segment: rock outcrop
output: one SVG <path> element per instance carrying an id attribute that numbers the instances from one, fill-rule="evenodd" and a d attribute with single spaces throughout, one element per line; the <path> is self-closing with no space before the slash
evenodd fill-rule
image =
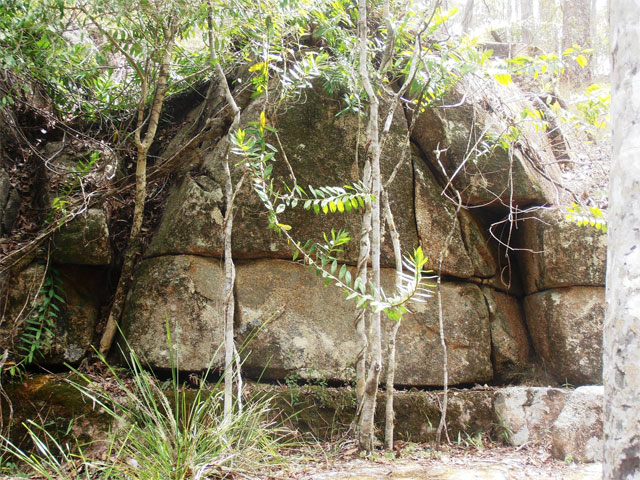
<path id="1" fill-rule="evenodd" d="M 515 371 L 522 370 L 529 364 L 531 351 L 528 335 L 525 327 L 522 309 L 517 299 L 511 296 L 488 287 L 483 287 L 483 292 L 488 308 L 490 324 L 493 362 L 496 374 L 500 378 L 506 379 Z"/>
<path id="2" fill-rule="evenodd" d="M 550 430 L 564 406 L 569 392 L 565 389 L 542 387 L 508 387 L 497 392 L 494 398 L 494 409 L 505 440 L 511 445 L 518 446 L 528 443 L 546 442 Z"/>
<path id="3" fill-rule="evenodd" d="M 583 386 L 572 392 L 566 399 L 564 408 L 554 423 L 551 430 L 552 444 L 552 453 L 555 458 L 565 461 L 588 462 L 603 461 L 603 386 Z"/>
<path id="4" fill-rule="evenodd" d="M 603 234 L 562 222 L 562 215 L 543 206 L 555 201 L 547 179 L 555 177 L 551 167 L 541 169 L 545 155 L 552 155 L 546 135 L 523 126 L 520 137 L 508 145 L 498 133 L 507 132 L 515 117 L 499 93 L 490 95 L 476 84 L 459 84 L 447 96 L 448 105 L 432 106 L 416 116 L 411 135 L 405 113 L 398 108 L 382 150 L 381 166 L 384 179 L 394 178 L 387 192 L 405 255 L 419 245 L 430 259 L 426 267 L 437 270 L 441 252 L 444 336 L 448 345 L 449 383 L 457 385 L 518 380 L 534 363 L 543 365 L 559 383 L 578 385 L 601 382 L 600 338 L 603 310 L 605 243 Z M 221 99 L 209 98 L 208 103 L 181 104 L 179 118 L 165 133 L 165 142 L 158 154 L 174 161 L 168 197 L 154 217 L 160 218 L 134 274 L 123 317 L 121 346 L 132 346 L 154 368 L 169 369 L 174 362 L 187 371 L 221 367 L 223 271 L 224 176 L 221 169 L 229 149 L 228 116 Z M 329 286 L 302 265 L 291 261 L 292 245 L 267 228 L 269 218 L 246 177 L 236 199 L 232 250 L 237 266 L 235 331 L 247 376 L 280 380 L 293 377 L 307 381 L 351 382 L 357 349 L 353 324 L 356 308 L 339 289 Z M 283 192 L 295 182 L 310 192 L 309 186 L 341 186 L 360 181 L 367 148 L 362 118 L 342 110 L 340 99 L 325 93 L 318 84 L 297 100 L 283 100 L 276 112 L 266 111 L 269 124 L 278 130 L 267 138 L 278 151 L 273 168 L 274 187 Z M 117 268 L 107 218 L 101 209 L 91 209 L 54 234 L 51 262 L 69 274 L 65 322 L 60 321 L 58 357 L 75 362 L 94 340 L 75 325 L 94 332 L 101 301 L 89 301 L 81 280 L 94 271 L 104 286 L 108 269 Z M 435 296 L 426 303 L 411 305 L 398 334 L 396 383 L 408 387 L 440 386 L 443 376 L 437 302 Z M 339 256 L 352 269 L 357 260 L 361 210 L 325 215 L 304 210 L 299 205 L 280 214 L 296 241 L 318 241 L 333 230 L 348 230 L 352 239 Z M 76 153 L 58 142 L 43 146 L 46 155 L 55 155 L 59 182 L 92 153 Z M 382 247 L 383 276 L 387 293 L 392 292 L 395 260 L 389 229 L 385 224 Z M 106 182 L 117 173 L 118 162 L 103 147 L 98 168 L 87 181 Z M 244 128 L 259 118 L 265 103 L 243 94 L 241 123 Z M 18 314 L 16 305 L 32 302 L 19 280 L 10 289 L 5 317 Z M 532 215 L 509 226 L 507 206 L 531 208 Z M 502 243 L 523 249 L 507 260 Z M 453 185 L 463 198 L 460 208 L 449 197 Z M 15 324 L 6 319 L 0 326 L 19 338 Z M 9 195 L 2 175 L 0 201 Z M 242 176 L 239 168 L 234 171 L 234 182 Z M 167 334 L 175 345 L 169 349 Z"/>
<path id="5" fill-rule="evenodd" d="M 51 254 L 54 261 L 61 264 L 108 266 L 112 261 L 113 254 L 110 242 L 109 232 L 105 215 L 102 209 L 93 208 L 88 210 L 82 215 L 75 218 L 63 227 L 54 235 L 53 246 Z"/>
<path id="6" fill-rule="evenodd" d="M 572 287 L 563 289 L 553 289 L 527 296 L 524 301 L 525 313 L 534 348 L 556 379 L 563 383 L 568 383 L 573 385 L 598 384 L 602 383 L 602 331 L 604 315 L 604 287 Z"/>
<path id="7" fill-rule="evenodd" d="M 274 121 L 286 158 L 295 173 L 297 182 L 301 187 L 341 186 L 359 181 L 362 167 L 356 152 L 364 153 L 364 140 L 358 137 L 358 116 L 348 114 L 337 117 L 339 103 L 309 91 L 306 102 L 289 105 Z M 190 254 L 221 257 L 223 249 L 221 231 L 223 205 L 222 198 L 222 164 L 226 154 L 227 137 L 213 147 L 205 145 L 202 151 L 193 152 L 193 156 L 201 160 L 197 166 L 205 174 L 187 176 L 171 196 L 157 233 L 145 255 Z M 413 170 L 409 147 L 406 120 L 399 112 L 394 122 L 382 156 L 382 171 L 385 178 L 389 177 L 397 164 L 401 163 L 390 192 L 390 202 L 405 251 L 410 251 L 418 244 L 413 195 Z M 263 206 L 251 188 L 246 184 L 238 194 L 234 216 L 233 255 L 238 259 L 273 258 L 291 258 L 291 247 L 286 241 L 267 228 L 267 216 Z M 360 214 L 356 211 L 326 216 L 303 210 L 301 203 L 297 208 L 284 213 L 281 220 L 293 227 L 292 234 L 297 239 L 321 241 L 323 233 L 341 229 L 350 232 L 352 238 L 356 238 L 360 228 Z M 243 125 L 257 120 L 263 107 L 262 102 L 256 101 L 248 106 L 241 116 Z M 274 164 L 274 176 L 292 186 L 288 168 L 281 161 Z M 393 251 L 388 234 L 383 247 L 383 264 L 393 266 Z M 357 261 L 357 241 L 345 247 L 344 260 L 353 263 Z M 176 221 L 186 221 L 176 230 Z M 272 138 L 273 145 L 278 145 L 277 139 Z"/>
<path id="8" fill-rule="evenodd" d="M 517 117 L 521 113 L 506 107 L 505 92 L 500 92 L 478 79 L 465 79 L 448 92 L 440 102 L 416 116 L 412 139 L 420 148 L 423 154 L 437 171 L 460 192 L 463 202 L 470 205 L 511 205 L 523 207 L 531 205 L 543 205 L 554 202 L 553 185 L 547 178 L 557 176 L 551 167 L 540 168 L 539 158 L 552 155 L 549 140 L 532 131 L 521 144 L 523 148 L 509 148 L 510 144 L 517 142 L 517 134 L 513 133 L 513 125 L 521 123 Z M 510 99 L 519 98 L 523 108 L 528 105 L 521 95 L 514 94 Z M 535 148 L 527 148 L 526 142 L 532 142 Z"/>
<path id="9" fill-rule="evenodd" d="M 59 266 L 55 280 L 46 272 L 45 265 L 34 263 L 10 279 L 11 285 L 5 298 L 3 314 L 0 320 L 0 350 L 7 349 L 15 354 L 22 354 L 30 348 L 26 341 L 27 328 L 41 330 L 42 340 L 46 346 L 38 351 L 34 358 L 37 363 L 52 366 L 61 366 L 67 363 L 77 364 L 87 353 L 91 353 L 100 306 L 104 300 L 105 284 L 103 276 L 86 267 L 76 266 Z M 57 282 L 55 293 L 65 300 L 56 303 L 57 310 L 52 310 L 55 325 L 53 329 L 49 328 L 39 309 L 45 295 L 49 295 L 52 287 L 50 282 Z"/>
<path id="10" fill-rule="evenodd" d="M 200 371 L 220 367 L 223 357 L 223 333 L 222 310 L 224 298 L 224 275 L 220 260 L 187 255 L 157 257 L 145 260 L 138 266 L 134 284 L 128 296 L 122 323 L 122 330 L 126 340 L 121 340 L 121 346 L 125 352 L 131 346 L 152 368 L 169 369 L 175 366 L 184 371 Z"/>
<path id="11" fill-rule="evenodd" d="M 564 219 L 565 215 L 556 209 L 541 210 L 536 214 L 521 222 L 519 247 L 523 249 L 519 254 L 525 292 L 529 294 L 553 288 L 577 286 L 595 286 L 604 287 L 606 264 L 607 235 L 603 231 L 591 227 L 579 226 Z"/>

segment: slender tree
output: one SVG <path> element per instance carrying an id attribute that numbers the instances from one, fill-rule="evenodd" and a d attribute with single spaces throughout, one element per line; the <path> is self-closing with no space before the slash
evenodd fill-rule
<path id="1" fill-rule="evenodd" d="M 470 31 L 473 20 L 474 6 L 474 0 L 467 0 L 464 9 L 462 24 L 462 32 L 466 34 Z"/>
<path id="2" fill-rule="evenodd" d="M 122 3 L 89 5 L 81 7 L 83 12 L 106 38 L 113 48 L 124 57 L 140 86 L 134 135 L 134 141 L 136 149 L 136 178 L 135 201 L 129 241 L 125 253 L 121 272 L 110 313 L 99 346 L 100 353 L 106 354 L 111 347 L 123 309 L 127 292 L 129 288 L 136 257 L 139 251 L 146 198 L 146 181 L 148 152 L 155 138 L 165 97 L 169 88 L 175 44 L 178 37 L 188 25 L 182 2 L 166 4 L 158 1 L 146 2 L 123 1 Z M 109 28 L 114 24 L 118 30 L 132 36 L 128 39 L 131 43 L 127 45 Z M 146 52 L 141 55 L 134 55 L 133 51 Z M 129 16 L 135 13 L 135 19 Z M 138 48 L 142 45 L 146 48 Z"/>
<path id="3" fill-rule="evenodd" d="M 371 156 L 371 175 L 372 193 L 375 198 L 372 202 L 371 239 L 371 247 L 372 283 L 374 290 L 374 301 L 379 302 L 381 298 L 380 250 L 381 246 L 381 217 L 380 213 L 381 191 L 380 157 L 381 151 L 379 139 L 379 100 L 371 82 L 369 64 L 367 14 L 367 0 L 359 0 L 358 30 L 359 34 L 359 69 L 360 77 L 368 98 L 369 106 L 368 111 L 367 142 L 369 146 L 368 151 Z M 377 392 L 382 363 L 381 317 L 379 309 L 375 309 L 371 314 L 371 334 L 368 341 L 371 351 L 370 363 L 368 369 L 365 382 L 358 427 L 358 435 L 360 447 L 367 452 L 374 449 L 374 421 Z"/>
<path id="4" fill-rule="evenodd" d="M 562 50 L 564 51 L 577 45 L 583 48 L 589 48 L 591 45 L 590 33 L 591 34 L 590 20 L 591 0 L 562 0 Z M 585 86 L 591 81 L 591 70 L 589 65 L 582 67 L 575 62 L 567 62 L 567 69 L 562 82 L 570 88 L 577 88 Z"/>
<path id="5" fill-rule="evenodd" d="M 520 18 L 521 38 L 522 42 L 528 44 L 532 43 L 533 39 L 532 26 L 533 28 L 533 2 L 530 0 L 520 0 Z"/>

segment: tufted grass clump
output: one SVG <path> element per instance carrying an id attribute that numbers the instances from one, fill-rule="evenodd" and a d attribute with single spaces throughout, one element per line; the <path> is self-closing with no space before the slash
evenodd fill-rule
<path id="1" fill-rule="evenodd" d="M 277 425 L 271 417 L 269 399 L 265 397 L 253 399 L 226 421 L 223 416 L 223 390 L 216 384 L 211 389 L 205 388 L 203 381 L 195 391 L 183 388 L 179 380 L 177 365 L 173 365 L 170 386 L 166 390 L 154 374 L 146 370 L 135 352 L 130 349 L 126 357 L 129 374 L 123 375 L 119 370 L 104 362 L 112 380 L 108 382 L 97 382 L 77 371 L 78 379 L 70 382 L 88 400 L 108 414 L 113 419 L 111 430 L 100 449 L 95 445 L 61 444 L 45 429 L 33 422 L 25 425 L 35 447 L 32 452 L 24 451 L 5 438 L 0 448 L 3 452 L 11 454 L 33 474 L 50 480 L 85 479 L 175 480 L 229 478 L 252 478 L 281 463 L 280 451 L 288 434 Z"/>

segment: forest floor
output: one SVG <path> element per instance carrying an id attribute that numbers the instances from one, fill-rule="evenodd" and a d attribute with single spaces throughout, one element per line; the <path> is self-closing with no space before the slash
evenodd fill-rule
<path id="1" fill-rule="evenodd" d="M 480 448 L 465 446 L 442 447 L 438 452 L 431 447 L 417 444 L 407 444 L 397 451 L 394 459 L 390 454 L 377 453 L 363 459 L 359 456 L 354 444 L 343 446 L 341 452 L 337 452 L 335 444 L 317 444 L 313 446 L 305 446 L 299 451 L 289 451 L 280 467 L 266 469 L 262 474 L 255 471 L 248 475 L 237 475 L 232 471 L 224 478 L 264 480 L 501 480 L 602 480 L 602 464 L 564 462 L 552 458 L 547 448 L 539 446 L 519 448 L 492 445 Z M 0 480 L 24 480 L 29 477 L 0 476 Z"/>
<path id="2" fill-rule="evenodd" d="M 414 480 L 486 480 L 600 480 L 602 476 L 602 463 L 577 463 L 560 461 L 552 458 L 548 448 L 541 446 L 526 446 L 519 448 L 489 445 L 480 448 L 465 446 L 449 446 L 437 451 L 431 447 L 415 444 L 407 444 L 396 452 L 396 458 L 382 454 L 375 454 L 369 458 L 360 458 L 354 446 L 343 447 L 344 451 L 336 455 L 319 452 L 315 455 L 315 459 L 307 462 L 288 464 L 285 470 L 264 478 L 306 480 L 372 480 L 395 479 Z"/>

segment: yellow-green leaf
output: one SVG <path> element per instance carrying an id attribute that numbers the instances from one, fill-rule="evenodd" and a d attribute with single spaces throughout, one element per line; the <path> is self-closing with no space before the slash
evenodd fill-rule
<path id="1" fill-rule="evenodd" d="M 579 55 L 576 57 L 576 61 L 579 65 L 582 68 L 586 67 L 588 63 L 588 60 L 583 55 Z"/>
<path id="2" fill-rule="evenodd" d="M 509 86 L 512 82 L 511 74 L 505 73 L 501 74 L 495 74 L 494 76 L 497 81 L 502 85 Z"/>

